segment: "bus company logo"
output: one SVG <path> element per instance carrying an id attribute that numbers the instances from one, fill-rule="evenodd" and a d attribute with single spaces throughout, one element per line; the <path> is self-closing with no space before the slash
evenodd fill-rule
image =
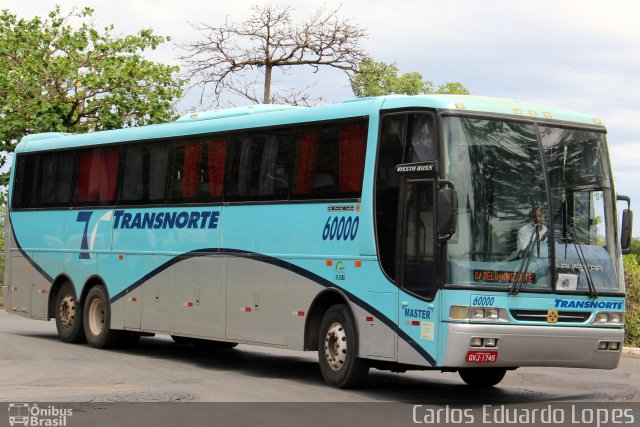
<path id="1" fill-rule="evenodd" d="M 335 280 L 345 280 L 346 276 L 345 274 L 345 270 L 346 270 L 344 262 L 340 261 L 337 261 L 335 265 Z"/>
<path id="2" fill-rule="evenodd" d="M 595 309 L 624 310 L 624 303 L 621 301 L 603 301 L 581 300 L 554 299 L 554 308 L 578 308 L 587 309 L 591 308 Z"/>
<path id="3" fill-rule="evenodd" d="M 31 427 L 35 426 L 42 427 L 61 427 L 66 426 L 68 420 L 73 414 L 73 410 L 69 408 L 60 408 L 53 405 L 49 405 L 45 407 L 40 407 L 36 404 L 20 403 L 10 403 L 8 407 L 9 419 L 10 426 L 27 426 Z"/>
<path id="4" fill-rule="evenodd" d="M 88 229 L 94 211 L 78 211 L 76 222 L 84 223 L 84 230 L 81 243 L 80 259 L 90 259 L 97 235 L 99 225 L 103 222 L 111 223 L 113 220 L 113 229 L 185 229 L 217 229 L 220 215 L 220 211 L 174 211 L 158 212 L 130 213 L 123 210 L 107 211 L 98 219 L 90 230 Z"/>
<path id="5" fill-rule="evenodd" d="M 130 213 L 123 210 L 114 210 L 114 229 L 172 229 L 176 228 L 181 229 L 217 229 L 220 215 L 220 211 L 168 211 L 139 213 Z"/>
<path id="6" fill-rule="evenodd" d="M 558 311 L 556 310 L 548 310 L 547 317 L 547 322 L 550 323 L 557 323 L 558 321 Z"/>

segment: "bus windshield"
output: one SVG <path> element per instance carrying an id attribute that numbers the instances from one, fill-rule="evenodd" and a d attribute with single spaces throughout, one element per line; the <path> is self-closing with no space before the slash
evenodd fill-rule
<path id="1" fill-rule="evenodd" d="M 619 291 L 619 286 L 613 258 L 615 252 L 611 193 L 603 134 L 587 131 L 545 127 L 536 128 L 536 124 L 473 118 L 446 117 L 444 121 L 445 177 L 454 183 L 457 192 L 459 209 L 457 231 L 447 245 L 447 283 L 485 288 L 496 287 L 512 290 L 517 281 L 524 290 L 553 290 L 585 292 L 591 287 L 595 291 Z M 549 189 L 546 188 L 544 170 L 548 173 Z M 545 151 L 540 153 L 539 136 Z M 556 268 L 556 278 L 553 274 L 552 262 Z"/>

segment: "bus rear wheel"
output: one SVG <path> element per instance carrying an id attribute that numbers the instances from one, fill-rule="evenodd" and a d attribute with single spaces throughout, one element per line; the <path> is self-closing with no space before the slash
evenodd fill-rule
<path id="1" fill-rule="evenodd" d="M 504 377 L 506 373 L 506 368 L 463 368 L 458 371 L 461 378 L 467 385 L 478 388 L 488 388 L 497 385 Z"/>
<path id="2" fill-rule="evenodd" d="M 339 388 L 349 388 L 356 387 L 362 383 L 366 377 L 369 369 L 367 361 L 357 358 L 356 351 L 357 334 L 353 319 L 346 305 L 340 304 L 330 307 L 325 314 L 321 323 L 318 341 L 318 352 L 320 369 L 324 380 L 328 385 Z"/>
<path id="3" fill-rule="evenodd" d="M 84 341 L 85 337 L 83 326 L 83 314 L 82 305 L 76 297 L 75 290 L 71 283 L 65 282 L 61 287 L 58 292 L 56 300 L 55 312 L 56 326 L 59 338 L 64 342 L 73 343 L 79 343 Z"/>
<path id="4" fill-rule="evenodd" d="M 86 339 L 90 346 L 97 348 L 109 348 L 118 346 L 122 340 L 122 335 L 121 331 L 110 330 L 110 304 L 106 292 L 103 287 L 98 285 L 91 288 L 88 293 L 84 305 L 84 327 Z"/>

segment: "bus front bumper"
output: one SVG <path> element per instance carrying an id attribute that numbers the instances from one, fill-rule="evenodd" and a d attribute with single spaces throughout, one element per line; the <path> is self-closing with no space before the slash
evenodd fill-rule
<path id="1" fill-rule="evenodd" d="M 530 366 L 569 367 L 607 369 L 617 368 L 621 354 L 624 338 L 624 329 L 581 327 L 501 325 L 449 323 L 448 336 L 446 345 L 444 367 L 503 367 L 512 368 Z M 483 338 L 496 339 L 496 347 L 471 347 L 472 338 Z M 619 343 L 616 350 L 598 350 L 605 343 Z"/>

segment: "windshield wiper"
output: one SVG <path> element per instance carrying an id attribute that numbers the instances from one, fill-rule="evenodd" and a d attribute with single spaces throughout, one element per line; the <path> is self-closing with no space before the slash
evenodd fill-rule
<path id="1" fill-rule="evenodd" d="M 579 260 L 583 270 L 585 271 L 586 278 L 589 291 L 589 299 L 595 299 L 598 297 L 597 290 L 594 283 L 584 254 L 582 249 L 582 245 L 576 235 L 575 230 L 572 226 L 567 226 L 566 231 L 570 238 L 575 248 L 578 259 Z M 565 261 L 567 256 L 567 244 L 565 241 Z M 580 273 L 580 269 L 576 269 L 578 270 L 578 276 Z"/>
<path id="2" fill-rule="evenodd" d="M 538 257 L 540 253 L 540 232 L 541 224 L 536 224 L 528 243 L 523 253 L 523 257 L 515 277 L 508 289 L 508 293 L 512 295 L 519 293 L 523 285 L 525 274 L 530 264 L 534 251 L 534 246 L 537 246 Z"/>

